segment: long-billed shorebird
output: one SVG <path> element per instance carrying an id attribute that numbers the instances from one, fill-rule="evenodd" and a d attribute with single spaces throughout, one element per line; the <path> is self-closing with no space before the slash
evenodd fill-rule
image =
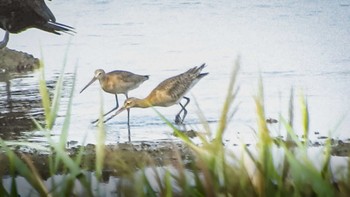
<path id="1" fill-rule="evenodd" d="M 124 94 L 127 100 L 129 91 L 137 88 L 141 84 L 145 81 L 149 79 L 149 75 L 140 75 L 132 73 L 132 72 L 117 70 L 107 73 L 102 69 L 97 69 L 95 72 L 94 76 L 90 82 L 80 91 L 80 93 L 84 91 L 90 85 L 97 80 L 99 80 L 101 88 L 105 91 L 105 92 L 110 93 L 115 95 L 116 102 L 116 106 L 112 109 L 103 115 L 104 116 L 105 116 L 116 110 L 119 106 L 117 94 Z M 128 110 L 128 127 L 130 131 L 130 125 L 129 120 L 130 114 L 130 110 Z M 96 120 L 91 123 L 96 123 L 99 119 Z"/>
<path id="2" fill-rule="evenodd" d="M 132 108 L 146 108 L 154 106 L 158 106 L 165 107 L 171 106 L 175 104 L 179 104 L 181 106 L 181 110 L 177 114 L 175 118 L 175 124 L 182 124 L 187 114 L 186 107 L 190 101 L 189 97 L 185 97 L 186 93 L 202 78 L 209 73 L 201 73 L 202 69 L 206 66 L 203 64 L 199 67 L 194 67 L 183 73 L 173 77 L 167 79 L 162 82 L 154 89 L 151 92 L 147 97 L 142 99 L 136 98 L 129 98 L 125 101 L 123 106 L 113 115 L 104 122 L 106 122 L 123 111 Z M 183 97 L 187 101 L 184 105 L 180 102 Z M 179 116 L 184 111 L 183 117 Z"/>
<path id="3" fill-rule="evenodd" d="M 57 23 L 55 17 L 43 0 L 1 0 L 0 5 L 0 27 L 6 31 L 4 38 L 0 43 L 0 49 L 5 47 L 7 45 L 9 38 L 9 33 L 18 33 L 23 31 L 29 28 L 37 28 L 49 32 L 56 34 L 60 34 L 60 32 L 74 32 L 73 28 L 69 26 L 59 23 Z"/>

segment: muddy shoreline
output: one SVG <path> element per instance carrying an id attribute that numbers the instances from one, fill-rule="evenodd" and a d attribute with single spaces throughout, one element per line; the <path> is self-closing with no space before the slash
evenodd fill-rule
<path id="1" fill-rule="evenodd" d="M 171 164 L 176 166 L 180 163 L 184 164 L 187 167 L 192 167 L 195 160 L 193 153 L 186 145 L 180 142 L 140 142 L 135 144 L 129 143 L 122 143 L 114 145 L 105 145 L 105 157 L 103 167 L 103 178 L 106 182 L 110 176 L 118 177 L 128 175 L 143 167 L 154 166 L 163 166 Z M 14 152 L 22 159 L 29 159 L 38 171 L 41 176 L 45 180 L 50 177 L 49 166 L 49 156 L 54 156 L 48 154 L 33 150 L 25 152 L 17 147 Z M 83 147 L 83 155 L 80 167 L 85 170 L 90 171 L 95 171 L 96 149 L 95 151 L 96 146 L 92 144 L 89 144 Z M 349 157 L 350 143 L 341 141 L 333 141 L 331 152 L 331 156 Z M 0 153 L 0 174 L 3 176 L 10 175 L 9 161 L 5 153 Z M 76 157 L 82 147 L 80 145 L 67 149 L 66 151 L 72 159 Z M 60 168 L 58 173 L 65 173 L 67 169 Z M 315 143 L 311 146 L 324 146 L 318 143 Z"/>
<path id="2" fill-rule="evenodd" d="M 192 151 L 182 143 L 174 142 L 142 142 L 138 144 L 124 143 L 113 145 L 105 145 L 105 155 L 103 173 L 106 180 L 111 176 L 122 176 L 130 174 L 130 169 L 135 171 L 144 167 L 151 166 L 163 166 L 171 164 L 175 164 L 181 162 L 186 165 L 189 165 L 194 160 Z M 19 147 L 12 147 L 16 155 L 20 158 L 29 160 L 38 171 L 41 176 L 45 180 L 50 177 L 49 166 L 49 158 L 54 156 L 47 153 L 40 152 L 32 149 L 28 151 L 19 150 Z M 89 144 L 85 146 L 84 145 L 82 161 L 80 167 L 85 170 L 94 172 L 95 168 L 96 154 L 95 150 L 96 146 L 92 144 Z M 3 176 L 10 175 L 10 171 L 9 160 L 6 154 L 2 152 L 0 155 L 0 161 L 3 165 L 0 165 L 0 174 Z M 80 153 L 81 146 L 77 146 L 66 150 L 71 158 L 75 158 Z M 61 166 L 58 173 L 65 173 L 66 170 Z"/>
<path id="3" fill-rule="evenodd" d="M 0 113 L 0 137 L 5 140 L 16 140 L 22 131 L 29 131 L 33 130 L 37 127 L 32 121 L 31 117 L 41 120 L 43 116 L 43 112 L 41 109 L 41 98 L 35 95 L 39 95 L 39 91 L 37 86 L 30 86 L 23 80 L 18 79 L 27 78 L 32 73 L 40 67 L 40 60 L 32 55 L 25 52 L 10 49 L 6 48 L 0 49 L 0 82 L 2 86 L 0 93 L 0 104 L 1 108 Z"/>

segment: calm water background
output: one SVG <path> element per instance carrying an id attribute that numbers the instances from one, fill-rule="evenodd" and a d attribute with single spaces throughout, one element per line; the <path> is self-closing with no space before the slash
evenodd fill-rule
<path id="1" fill-rule="evenodd" d="M 129 96 L 144 97 L 162 80 L 185 71 L 191 67 L 207 63 L 206 71 L 211 73 L 199 82 L 188 95 L 192 99 L 188 109 L 186 129 L 202 130 L 195 102 L 195 98 L 214 132 L 221 111 L 234 61 L 240 56 L 241 68 L 238 80 L 240 89 L 236 104 L 240 107 L 225 136 L 229 144 L 236 140 L 250 143 L 255 140 L 256 117 L 253 96 L 257 94 L 258 77 L 260 72 L 264 82 L 266 113 L 267 117 L 278 119 L 280 114 L 287 118 L 287 113 L 290 90 L 293 86 L 297 96 L 302 92 L 307 96 L 311 116 L 310 127 L 312 139 L 317 139 L 316 131 L 325 136 L 330 135 L 344 139 L 349 138 L 350 80 L 350 3 L 346 1 L 173 1 L 158 1 L 146 0 L 142 1 L 84 0 L 61 1 L 47 2 L 59 22 L 76 27 L 77 34 L 73 36 L 66 35 L 57 36 L 33 29 L 10 37 L 9 48 L 30 53 L 39 58 L 43 57 L 46 68 L 46 78 L 51 81 L 56 79 L 59 74 L 67 52 L 67 64 L 65 72 L 65 92 L 59 118 L 54 129 L 54 134 L 59 136 L 66 108 L 67 96 L 73 81 L 73 71 L 77 67 L 76 84 L 73 103 L 69 140 L 81 142 L 85 139 L 85 143 L 94 143 L 98 128 L 89 123 L 98 117 L 102 99 L 105 112 L 115 105 L 114 96 L 101 91 L 97 82 L 79 95 L 80 90 L 93 76 L 94 70 L 101 68 L 107 71 L 118 70 L 126 70 L 136 73 L 150 75 L 150 79 L 141 85 L 139 89 L 129 92 Z M 152 109 L 132 109 L 131 113 L 132 141 L 174 139 L 171 131 Z M 18 91 L 12 95 L 12 99 L 25 100 L 40 95 L 21 94 L 22 90 L 29 89 L 38 90 L 38 72 L 22 77 L 11 79 L 11 91 Z M 106 125 L 107 143 L 127 142 L 126 112 L 115 118 Z M 157 108 L 165 117 L 172 121 L 180 108 L 176 105 L 168 108 Z M 39 133 L 25 130 L 19 136 L 35 141 L 45 140 Z M 0 90 L 4 93 L 7 84 L 0 81 Z M 3 94 L 1 98 L 2 107 L 6 105 L 7 99 Z M 276 123 L 271 129 L 278 135 L 279 127 Z M 300 126 L 300 116 L 296 113 L 295 124 Z M 38 109 L 33 109 L 26 116 L 38 113 Z M 124 102 L 124 95 L 119 95 L 119 104 Z M 298 111 L 298 97 L 294 103 Z M 297 132 L 301 134 L 301 127 L 297 126 Z"/>

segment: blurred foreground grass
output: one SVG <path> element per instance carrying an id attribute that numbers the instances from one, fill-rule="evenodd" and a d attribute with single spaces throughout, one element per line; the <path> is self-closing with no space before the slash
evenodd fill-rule
<path id="1" fill-rule="evenodd" d="M 271 136 L 267 126 L 264 108 L 264 95 L 262 79 L 260 78 L 258 94 L 254 97 L 256 109 L 258 141 L 254 149 L 248 149 L 243 143 L 241 147 L 242 151 L 241 155 L 237 155 L 223 145 L 223 136 L 237 109 L 234 104 L 238 91 L 236 81 L 239 70 L 239 60 L 234 65 L 226 97 L 216 131 L 211 131 L 202 113 L 200 116 L 205 133 L 198 135 L 202 145 L 198 146 L 188 137 L 163 117 L 164 120 L 190 151 L 192 156 L 191 162 L 185 161 L 179 149 L 175 148 L 170 152 L 172 160 L 159 166 L 148 153 L 138 155 L 119 152 L 109 152 L 105 145 L 105 132 L 103 123 L 99 123 L 99 133 L 94 152 L 95 156 L 91 160 L 89 168 L 82 163 L 88 159 L 85 154 L 88 148 L 83 146 L 73 155 L 66 150 L 67 138 L 69 130 L 72 99 L 75 85 L 71 88 L 70 97 L 59 141 L 55 142 L 51 137 L 50 132 L 55 122 L 59 108 L 64 70 L 64 65 L 56 86 L 54 96 L 50 98 L 45 81 L 43 66 L 40 82 L 40 90 L 45 116 L 45 122 L 44 126 L 34 120 L 38 128 L 44 132 L 50 146 L 48 149 L 39 145 L 34 146 L 49 152 L 46 168 L 50 177 L 62 172 L 64 176 L 59 180 L 52 179 L 49 187 L 45 182 L 30 158 L 22 154 L 17 154 L 9 148 L 8 143 L 0 139 L 1 147 L 9 162 L 9 173 L 12 179 L 11 188 L 5 188 L 0 178 L 0 195 L 5 196 L 18 196 L 20 192 L 20 186 L 16 181 L 16 176 L 22 176 L 32 187 L 31 193 L 26 196 L 107 196 L 106 191 L 99 190 L 93 180 L 100 180 L 106 167 L 117 172 L 120 179 L 115 186 L 117 192 L 112 195 L 119 196 L 328 196 L 350 196 L 349 170 L 339 179 L 335 180 L 330 164 L 331 156 L 329 139 L 324 147 L 324 154 L 320 156 L 321 168 L 317 168 L 307 155 L 308 149 L 308 143 L 309 123 L 308 106 L 305 97 L 301 96 L 299 113 L 302 113 L 302 126 L 305 138 L 301 141 L 296 135 L 293 128 L 293 117 L 294 111 L 292 101 L 294 96 L 291 90 L 288 120 L 281 116 L 279 120 L 288 132 L 287 141 L 275 140 Z M 276 149 L 280 150 L 281 155 L 272 154 Z M 94 179 L 86 171 L 93 171 Z M 214 140 L 208 139 L 209 135 L 215 135 Z M 100 114 L 102 120 L 103 109 Z M 33 147 L 33 144 L 25 144 Z"/>

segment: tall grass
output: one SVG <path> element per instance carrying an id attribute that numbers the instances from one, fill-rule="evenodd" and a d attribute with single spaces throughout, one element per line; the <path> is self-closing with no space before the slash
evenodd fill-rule
<path id="1" fill-rule="evenodd" d="M 52 176 L 56 175 L 59 171 L 63 170 L 67 174 L 57 183 L 55 179 L 51 179 L 51 186 L 52 190 L 49 191 L 46 187 L 43 179 L 32 164 L 30 160 L 23 155 L 18 155 L 8 147 L 7 143 L 1 140 L 0 141 L 2 150 L 4 150 L 9 159 L 10 165 L 10 172 L 13 180 L 11 189 L 8 193 L 3 187 L 2 189 L 4 196 L 19 196 L 17 183 L 15 180 L 16 174 L 24 177 L 37 193 L 33 195 L 48 196 L 74 196 L 74 186 L 77 180 L 84 188 L 85 193 L 89 196 L 94 196 L 88 178 L 83 174 L 84 170 L 80 166 L 83 150 L 80 151 L 75 158 L 70 157 L 66 150 L 67 139 L 69 130 L 73 94 L 75 81 L 73 81 L 68 102 L 68 106 L 61 131 L 59 142 L 54 141 L 51 136 L 51 131 L 57 118 L 57 114 L 59 110 L 60 100 L 62 96 L 62 92 L 64 76 L 64 70 L 66 62 L 65 60 L 60 75 L 56 83 L 53 96 L 51 99 L 46 83 L 44 72 L 44 66 L 41 61 L 41 72 L 39 84 L 39 88 L 42 99 L 42 103 L 45 117 L 45 123 L 42 125 L 34 119 L 33 120 L 36 125 L 44 134 L 50 147 L 46 150 L 45 147 L 39 147 L 49 152 L 48 161 L 49 174 Z M 35 147 L 30 143 L 22 143 L 19 145 L 25 145 Z"/>
<path id="2" fill-rule="evenodd" d="M 193 152 L 194 160 L 186 167 L 180 156 L 180 150 L 175 150 L 175 161 L 170 165 L 161 167 L 153 165 L 142 167 L 136 172 L 134 168 L 121 159 L 120 155 L 115 155 L 119 160 L 115 164 L 115 170 L 122 169 L 129 173 L 121 178 L 117 193 L 120 196 L 346 196 L 350 195 L 349 179 L 350 173 L 335 183 L 330 168 L 330 140 L 324 146 L 325 154 L 321 155 L 322 168 L 318 169 L 307 155 L 309 126 L 310 121 L 307 100 L 305 96 L 300 96 L 300 105 L 299 112 L 302 116 L 303 139 L 299 139 L 294 130 L 293 115 L 299 110 L 294 110 L 294 90 L 291 91 L 288 121 L 281 116 L 279 121 L 288 133 L 285 141 L 273 140 L 266 122 L 264 100 L 263 79 L 259 78 L 258 92 L 254 98 L 256 110 L 258 140 L 254 148 L 249 148 L 242 144 L 241 146 L 242 154 L 236 154 L 224 146 L 223 137 L 234 117 L 238 108 L 234 105 L 238 93 L 237 78 L 239 71 L 239 59 L 234 66 L 217 128 L 214 133 L 210 128 L 203 113 L 199 114 L 205 131 L 197 136 L 202 141 L 200 146 L 195 143 L 175 126 L 156 111 L 177 135 Z M 34 120 L 37 125 L 45 134 L 50 147 L 49 166 L 50 175 L 54 176 L 62 167 L 65 174 L 62 180 L 52 179 L 50 190 L 46 187 L 41 177 L 29 159 L 18 155 L 8 147 L 7 142 L 0 140 L 2 149 L 10 160 L 10 173 L 12 177 L 12 187 L 7 191 L 1 184 L 0 193 L 6 196 L 18 196 L 18 186 L 15 180 L 16 174 L 24 177 L 31 185 L 34 191 L 41 196 L 103 196 L 103 192 L 95 189 L 82 164 L 84 147 L 82 147 L 74 157 L 68 154 L 65 147 L 69 130 L 74 83 L 70 91 L 70 97 L 59 141 L 55 142 L 50 135 L 56 119 L 60 104 L 64 67 L 56 85 L 53 98 L 49 98 L 49 92 L 46 87 L 43 69 L 40 81 L 40 90 L 45 116 L 45 126 Z M 96 147 L 95 172 L 96 178 L 100 181 L 106 160 L 105 133 L 103 122 L 99 122 Z M 83 187 L 83 195 L 75 190 L 77 183 Z M 272 153 L 277 149 L 282 152 L 282 157 Z M 101 108 L 100 116 L 102 121 L 103 108 Z M 276 166 L 276 161 L 283 161 Z M 214 136 L 213 140 L 210 136 Z"/>
<path id="3" fill-rule="evenodd" d="M 307 99 L 302 94 L 299 98 L 299 112 L 302 118 L 301 123 L 304 135 L 303 139 L 298 138 L 293 128 L 294 106 L 294 92 L 292 88 L 291 92 L 289 110 L 289 122 L 280 116 L 281 125 L 288 131 L 286 141 L 274 140 L 267 125 L 265 114 L 263 80 L 259 77 L 258 94 L 254 97 L 256 109 L 258 140 L 254 149 L 249 149 L 242 144 L 243 151 L 241 157 L 237 157 L 230 149 L 225 149 L 223 135 L 227 130 L 227 125 L 235 114 L 236 109 L 234 102 L 239 88 L 235 86 L 239 67 L 239 61 L 237 61 L 233 70 L 226 97 L 214 140 L 209 139 L 204 135 L 198 135 L 203 145 L 199 146 L 162 116 L 167 123 L 182 141 L 194 151 L 195 161 L 189 172 L 184 167 L 178 167 L 175 174 L 171 169 L 165 173 L 156 172 L 153 176 L 162 177 L 157 179 L 157 188 L 152 183 L 152 179 L 142 178 L 142 190 L 138 184 L 139 196 L 159 195 L 163 196 L 347 196 L 349 189 L 340 191 L 337 186 L 343 181 L 334 182 L 332 172 L 330 168 L 330 139 L 323 148 L 325 153 L 321 157 L 322 167 L 319 171 L 308 155 L 309 114 Z M 204 133 L 212 133 L 204 121 L 203 128 L 208 130 Z M 273 154 L 277 148 L 282 152 L 282 156 Z M 189 174 L 193 177 L 190 182 L 185 174 Z M 343 182 L 348 184 L 348 176 Z M 181 162 L 174 166 L 183 166 Z M 168 183 L 171 176 L 172 185 Z M 202 113 L 199 117 L 205 117 Z M 297 144 L 291 147 L 290 144 Z M 275 163 L 280 163 L 277 167 Z"/>

